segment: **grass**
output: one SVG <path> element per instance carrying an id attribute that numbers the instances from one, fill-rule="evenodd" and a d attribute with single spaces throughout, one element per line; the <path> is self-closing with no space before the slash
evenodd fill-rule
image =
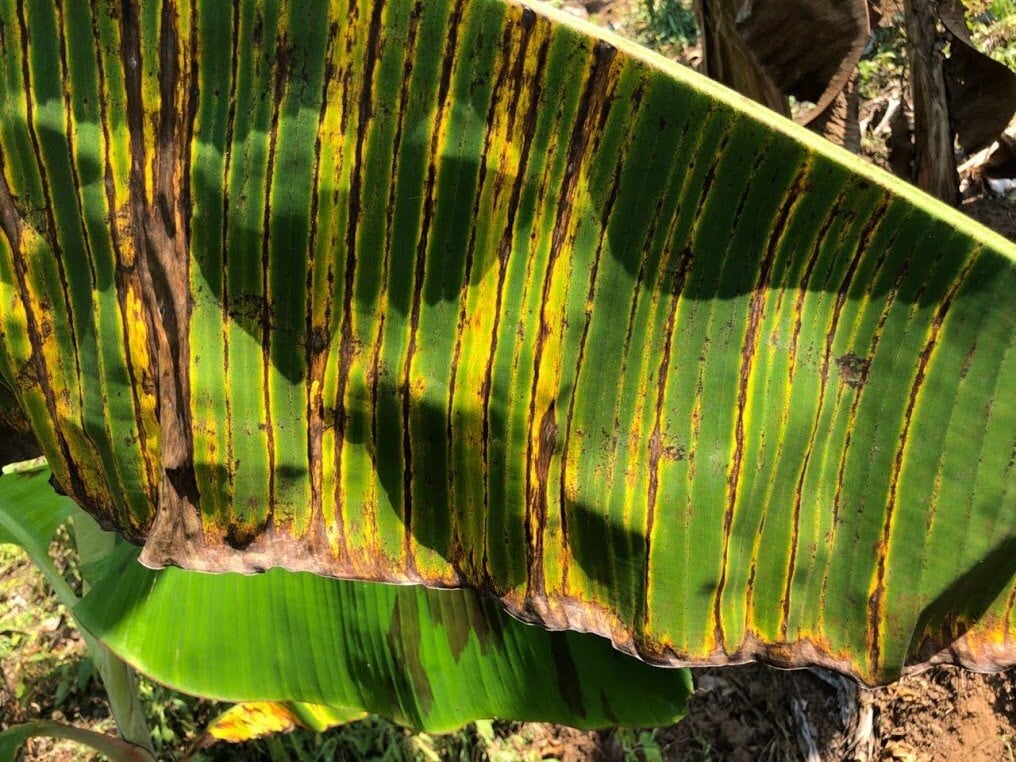
<path id="1" fill-rule="evenodd" d="M 642 13 L 646 20 L 644 34 L 651 43 L 649 47 L 677 45 L 686 46 L 696 43 L 699 35 L 698 27 L 695 15 L 688 0 L 643 0 Z"/>
<path id="2" fill-rule="evenodd" d="M 692 0 L 632 0 L 628 26 L 623 32 L 639 43 L 662 54 L 684 63 L 690 63 L 688 57 L 689 49 L 697 44 L 699 37 L 698 25 L 692 6 Z"/>
<path id="3" fill-rule="evenodd" d="M 977 20 L 972 25 L 972 40 L 981 51 L 1012 69 L 1016 70 L 1016 10 L 1005 16 L 997 17 L 992 15 L 983 20 Z"/>
<path id="4" fill-rule="evenodd" d="M 907 72 L 906 40 L 903 29 L 903 19 L 901 13 L 874 29 L 865 54 L 858 65 L 859 79 L 859 92 L 862 100 L 874 100 L 888 91 L 898 91 L 904 89 Z"/>
<path id="5" fill-rule="evenodd" d="M 659 745 L 656 740 L 656 731 L 652 729 L 648 730 L 638 730 L 625 728 L 617 730 L 615 737 L 620 747 L 625 762 L 663 762 L 663 755 Z"/>

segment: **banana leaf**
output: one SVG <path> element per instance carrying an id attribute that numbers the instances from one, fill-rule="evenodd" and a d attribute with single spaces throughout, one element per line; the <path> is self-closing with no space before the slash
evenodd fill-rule
<path id="1" fill-rule="evenodd" d="M 57 494 L 46 481 L 50 474 L 43 458 L 4 466 L 0 482 L 0 544 L 12 544 L 21 547 L 44 576 L 62 602 L 70 610 L 77 603 L 77 596 L 58 570 L 49 554 L 49 548 L 58 528 L 68 520 L 75 508 L 71 500 Z"/>
<path id="2" fill-rule="evenodd" d="M 62 487 L 101 522 L 141 545 L 144 564 L 246 574 L 274 567 L 345 578 L 480 589 L 514 615 L 550 628 L 592 631 L 654 664 L 719 664 L 761 658 L 786 667 L 820 663 L 875 683 L 936 660 L 993 670 L 1016 662 L 1016 504 L 1012 478 L 1016 410 L 1016 247 L 957 213 L 695 73 L 547 7 L 508 0 L 384 0 L 72 3 L 0 1 L 0 246 L 1 372 L 18 397 Z M 177 572 L 155 579 L 129 572 L 136 588 L 173 589 Z M 251 585 L 329 585 L 274 572 Z M 178 598 L 197 623 L 208 614 Z"/>
<path id="3" fill-rule="evenodd" d="M 302 727 L 320 732 L 364 718 L 367 713 L 356 710 L 345 710 L 314 704 L 302 704 L 294 702 L 242 702 L 234 705 L 212 720 L 206 728 L 199 746 L 203 748 L 220 741 L 231 743 L 240 743 L 282 733 L 287 733 Z"/>
<path id="4" fill-rule="evenodd" d="M 128 554 L 123 565 L 94 588 L 74 611 L 86 628 L 121 658 L 165 685 L 200 696 L 227 701 L 297 701 L 376 712 L 407 726 L 439 732 L 452 730 L 471 720 L 493 718 L 557 722 L 582 728 L 669 724 L 683 715 L 691 684 L 687 670 L 657 669 L 614 650 L 606 640 L 588 634 L 547 631 L 518 622 L 475 592 L 345 581 L 276 569 L 254 576 L 234 574 L 212 575 L 173 569 L 155 572 L 136 563 L 136 553 Z"/>
<path id="5" fill-rule="evenodd" d="M 136 563 L 138 549 L 119 541 L 102 564 L 93 564 L 87 577 L 91 588 L 80 603 L 48 558 L 35 560 L 82 627 L 90 649 L 106 648 L 162 683 L 201 696 L 239 702 L 259 701 L 286 702 L 284 710 L 302 725 L 321 730 L 372 711 L 417 728 L 438 731 L 454 729 L 468 721 L 495 717 L 560 722 L 582 727 L 670 723 L 682 716 L 692 683 L 686 670 L 659 670 L 614 650 L 604 639 L 580 633 L 553 633 L 513 620 L 495 604 L 466 589 L 441 591 L 342 581 L 276 570 L 259 576 L 213 575 L 172 569 L 157 573 Z M 53 492 L 45 463 L 34 461 L 13 466 L 0 479 L 0 528 L 12 527 L 15 538 L 32 537 L 44 554 L 55 527 L 74 509 L 70 500 Z M 17 748 L 31 735 L 58 733 L 62 725 L 18 726 L 0 738 L 0 756 Z M 95 745 L 86 735 L 80 741 Z"/>

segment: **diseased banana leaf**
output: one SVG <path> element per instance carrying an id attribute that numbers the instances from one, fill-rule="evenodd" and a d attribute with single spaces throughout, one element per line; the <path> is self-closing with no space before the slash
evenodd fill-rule
<path id="1" fill-rule="evenodd" d="M 318 732 L 359 720 L 367 716 L 366 712 L 355 710 L 347 710 L 314 704 L 302 704 L 295 702 L 242 702 L 234 705 L 212 720 L 205 729 L 200 746 L 205 747 L 219 741 L 231 743 L 240 743 L 277 734 L 291 732 L 299 728 L 308 728 Z"/>
<path id="2" fill-rule="evenodd" d="M 19 4 L 2 0 L 0 56 L 0 275 L 3 340 L 0 369 L 17 394 L 62 486 L 99 519 L 141 544 L 146 564 L 249 573 L 276 566 L 349 578 L 477 587 L 528 621 L 609 635 L 618 647 L 656 663 L 724 663 L 758 657 L 786 666 L 823 663 L 872 682 L 894 678 L 905 665 L 945 659 L 988 670 L 1016 662 L 1014 440 L 1016 433 L 1016 249 L 997 235 L 726 90 L 658 57 L 547 8 L 502 0 L 372 0 Z"/>

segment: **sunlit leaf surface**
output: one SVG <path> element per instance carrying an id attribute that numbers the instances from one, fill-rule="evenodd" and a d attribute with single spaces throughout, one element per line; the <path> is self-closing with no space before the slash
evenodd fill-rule
<path id="1" fill-rule="evenodd" d="M 1016 252 L 1007 241 L 699 76 L 543 7 L 505 0 L 386 0 L 74 3 L 2 1 L 0 5 L 0 303 L 3 337 L 0 370 L 17 394 L 62 486 L 92 513 L 144 545 L 145 563 L 247 573 L 273 566 L 349 578 L 477 587 L 518 616 L 553 627 L 596 631 L 651 662 L 715 664 L 761 656 L 782 665 L 826 664 L 873 682 L 896 676 L 905 664 L 947 659 L 986 669 L 1014 663 L 1016 528 L 1013 470 L 1016 427 Z"/>

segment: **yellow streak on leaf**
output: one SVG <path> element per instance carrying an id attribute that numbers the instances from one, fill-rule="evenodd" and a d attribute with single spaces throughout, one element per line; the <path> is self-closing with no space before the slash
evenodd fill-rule
<path id="1" fill-rule="evenodd" d="M 128 280 L 126 288 L 126 302 L 128 333 L 128 338 L 135 375 L 139 380 L 152 379 L 152 372 L 146 324 L 144 320 L 144 308 L 136 283 L 132 280 Z M 157 463 L 159 459 L 159 428 L 156 412 L 157 402 L 154 385 L 142 382 L 137 387 L 141 418 L 144 427 L 145 455 L 149 463 Z"/>
<path id="2" fill-rule="evenodd" d="M 246 702 L 235 705 L 212 721 L 206 729 L 206 736 L 231 743 L 238 743 L 263 737 L 274 734 L 293 731 L 300 726 L 299 720 L 282 702 Z"/>

